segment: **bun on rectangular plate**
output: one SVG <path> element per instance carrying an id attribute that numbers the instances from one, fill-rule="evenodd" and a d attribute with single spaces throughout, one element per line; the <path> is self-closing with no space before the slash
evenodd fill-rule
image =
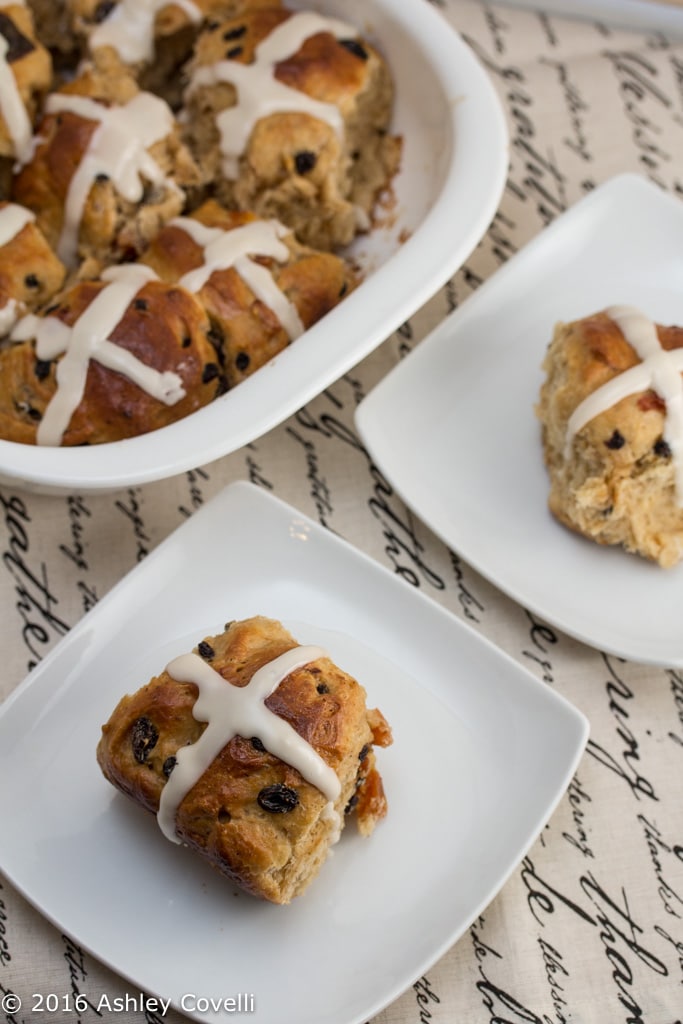
<path id="1" fill-rule="evenodd" d="M 387 809 L 381 778 L 376 768 L 374 745 L 387 746 L 393 737 L 380 711 L 367 709 L 365 691 L 357 681 L 333 663 L 322 648 L 300 645 L 279 622 L 259 616 L 227 624 L 224 632 L 203 639 L 191 654 L 181 655 L 132 696 L 124 696 L 103 728 L 96 757 L 107 780 L 154 815 L 166 837 L 191 847 L 246 891 L 276 903 L 287 903 L 305 889 L 318 872 L 350 815 L 355 817 L 360 834 L 369 835 Z"/>
<path id="2" fill-rule="evenodd" d="M 558 324 L 544 361 L 545 374 L 537 410 L 542 426 L 543 447 L 550 480 L 549 509 L 565 525 L 602 545 L 619 545 L 664 567 L 676 565 L 683 553 L 683 327 L 655 324 L 648 316 L 631 306 L 615 306 L 567 324 Z"/>

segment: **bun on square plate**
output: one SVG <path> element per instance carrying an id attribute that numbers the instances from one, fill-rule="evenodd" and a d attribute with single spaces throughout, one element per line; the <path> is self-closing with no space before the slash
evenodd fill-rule
<path id="1" fill-rule="evenodd" d="M 391 732 L 380 711 L 367 709 L 365 690 L 356 680 L 333 663 L 322 648 L 300 645 L 278 621 L 259 616 L 229 623 L 221 634 L 204 638 L 191 654 L 181 655 L 132 696 L 124 696 L 103 728 L 96 756 L 106 778 L 121 791 L 156 816 L 161 829 L 170 840 L 188 845 L 250 894 L 284 905 L 304 891 L 319 871 L 347 821 L 353 816 L 362 835 L 368 836 L 388 809 L 373 747 L 391 744 Z"/>

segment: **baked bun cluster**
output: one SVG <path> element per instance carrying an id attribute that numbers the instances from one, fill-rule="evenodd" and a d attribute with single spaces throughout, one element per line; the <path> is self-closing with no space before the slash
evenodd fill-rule
<path id="1" fill-rule="evenodd" d="M 261 367 L 333 307 L 357 284 L 357 273 L 342 251 L 357 234 L 371 229 L 374 206 L 399 165 L 401 140 L 389 134 L 393 95 L 391 77 L 382 56 L 350 24 L 312 12 L 288 10 L 275 0 L 98 0 L 68 0 L 48 4 L 33 0 L 0 7 L 0 324 L 0 438 L 29 444 L 78 445 L 113 441 L 154 430 L 210 402 Z"/>
<path id="2" fill-rule="evenodd" d="M 187 845 L 248 892 L 275 903 L 287 903 L 304 891 L 319 871 L 347 821 L 354 817 L 361 835 L 368 836 L 388 809 L 381 779 L 377 770 L 374 747 L 391 744 L 391 730 L 379 711 L 367 709 L 364 687 L 340 668 L 319 647 L 301 646 L 276 620 L 258 617 L 229 623 L 221 634 L 204 638 L 191 654 L 181 655 L 134 695 L 124 696 L 103 728 L 96 756 L 106 779 L 157 818 L 160 829 L 170 840 Z"/>
<path id="3" fill-rule="evenodd" d="M 537 410 L 541 421 L 545 459 L 550 479 L 549 509 L 561 523 L 601 544 L 618 545 L 669 568 L 683 557 L 683 327 L 657 325 L 641 312 L 629 306 L 615 306 L 574 322 L 558 324 L 544 362 L 545 377 Z"/>

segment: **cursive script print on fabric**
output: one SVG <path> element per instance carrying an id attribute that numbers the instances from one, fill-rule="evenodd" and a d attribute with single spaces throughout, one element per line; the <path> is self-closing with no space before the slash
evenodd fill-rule
<path id="1" fill-rule="evenodd" d="M 20 495 L 0 492 L 0 501 L 3 509 L 6 540 L 2 556 L 3 566 L 12 578 L 21 639 L 24 650 L 28 657 L 27 670 L 33 669 L 37 665 L 56 639 L 66 634 L 70 627 L 56 612 L 59 599 L 50 583 L 47 564 L 43 559 L 34 559 L 32 531 L 33 522 L 26 500 Z"/>

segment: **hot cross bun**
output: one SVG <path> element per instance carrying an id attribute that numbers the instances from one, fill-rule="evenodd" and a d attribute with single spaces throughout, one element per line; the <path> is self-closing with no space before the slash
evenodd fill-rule
<path id="1" fill-rule="evenodd" d="M 683 327 L 656 325 L 636 309 L 615 307 L 570 323 L 558 324 L 544 362 L 545 376 L 538 407 L 545 457 L 550 479 L 549 508 L 560 522 L 600 544 L 618 545 L 667 567 L 676 563 L 683 554 L 683 474 L 680 464 L 683 453 L 682 420 L 669 414 L 683 399 Z M 665 353 L 665 383 L 672 391 L 666 399 L 662 393 L 662 376 L 658 382 L 652 374 L 653 360 L 660 360 Z"/>
<path id="2" fill-rule="evenodd" d="M 135 694 L 123 697 L 104 726 L 96 754 L 103 773 L 112 784 L 156 817 L 167 837 L 190 846 L 246 891 L 276 903 L 287 903 L 304 891 L 319 871 L 347 819 L 354 816 L 362 834 L 369 835 L 387 808 L 373 745 L 387 746 L 392 740 L 389 728 L 379 711 L 368 711 L 364 688 L 317 647 L 300 647 L 280 622 L 260 616 L 228 624 L 222 633 L 202 639 L 192 654 L 179 657 Z"/>

